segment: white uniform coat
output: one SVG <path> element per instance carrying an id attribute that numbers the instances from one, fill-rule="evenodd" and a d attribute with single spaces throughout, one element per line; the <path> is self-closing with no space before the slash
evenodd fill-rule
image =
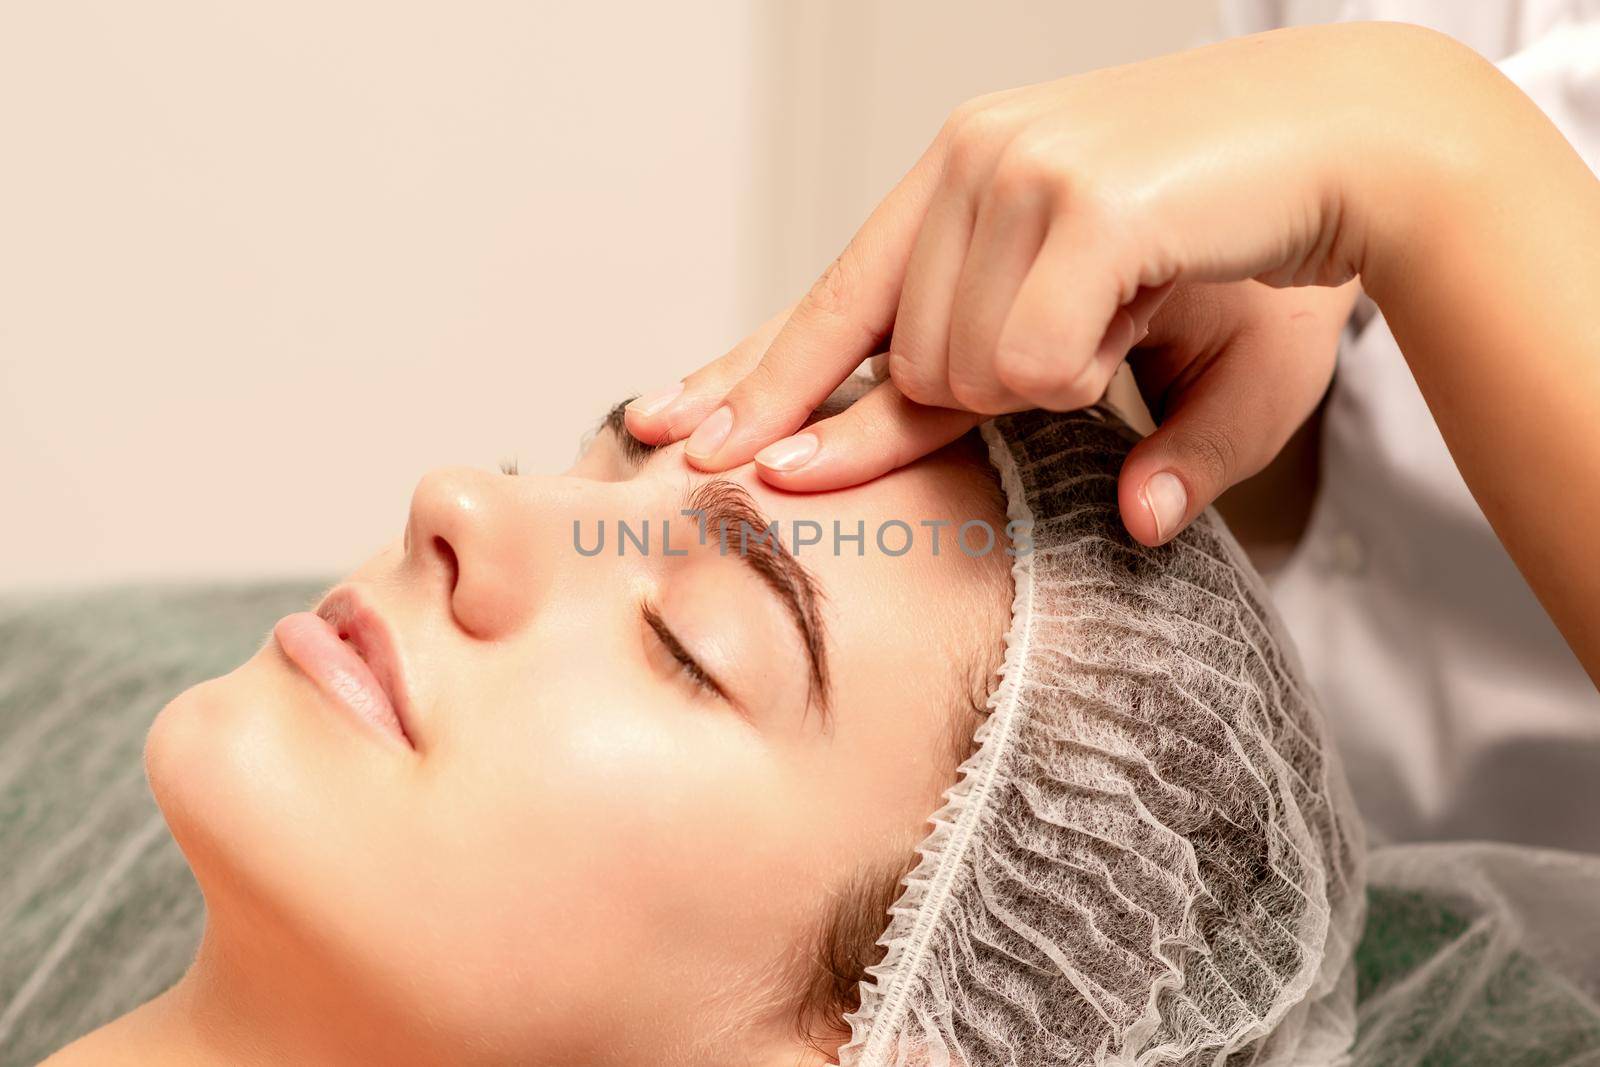
<path id="1" fill-rule="evenodd" d="M 1345 333 L 1323 430 L 1321 485 L 1304 542 L 1271 585 L 1325 707 L 1375 842 L 1454 838 L 1498 839 L 1600 852 L 1600 697 L 1498 542 L 1461 478 L 1384 320 L 1364 297 Z M 1450 34 L 1491 59 L 1544 109 L 1594 170 L 1600 163 L 1600 1 L 1380 0 L 1225 2 L 1223 29 L 1228 36 L 1294 24 L 1376 18 L 1421 23 Z M 1574 434 L 1600 433 L 1600 427 L 1582 426 Z"/>

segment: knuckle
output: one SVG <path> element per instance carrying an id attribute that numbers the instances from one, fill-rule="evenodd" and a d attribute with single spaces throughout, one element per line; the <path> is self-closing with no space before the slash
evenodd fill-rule
<path id="1" fill-rule="evenodd" d="M 737 384 L 746 372 L 746 368 L 733 366 L 724 357 L 684 377 L 683 397 L 693 399 L 724 395 Z"/>
<path id="2" fill-rule="evenodd" d="M 980 410 L 977 403 L 978 397 L 969 379 L 961 375 L 952 374 L 949 383 L 949 389 L 953 398 L 961 407 L 975 411 Z"/>
<path id="3" fill-rule="evenodd" d="M 870 448 L 875 447 L 875 441 L 891 445 L 895 439 L 897 423 L 891 405 L 885 402 L 888 398 L 870 393 L 863 401 L 837 418 L 838 425 L 834 428 L 834 436 L 844 438 L 851 447 Z"/>
<path id="4" fill-rule="evenodd" d="M 947 170 L 952 178 L 968 187 L 984 178 L 991 162 L 1002 149 L 1008 136 L 1009 124 L 995 108 L 981 107 L 966 114 L 952 129 L 949 141 Z"/>
<path id="5" fill-rule="evenodd" d="M 1065 382 L 1061 368 L 1054 362 L 1016 348 L 1009 348 L 997 354 L 995 365 L 996 376 L 1002 386 L 1023 399 L 1033 401 L 1056 394 Z"/>
<path id="6" fill-rule="evenodd" d="M 1174 429 L 1169 440 L 1171 446 L 1196 466 L 1215 486 L 1222 487 L 1231 484 L 1232 476 L 1238 465 L 1238 451 L 1231 435 L 1219 427 L 1211 425 L 1194 425 Z"/>
<path id="7" fill-rule="evenodd" d="M 967 132 L 973 123 L 986 121 L 996 115 L 1000 103 L 1008 94 L 1002 91 L 969 98 L 958 105 L 952 110 L 944 125 L 944 130 L 948 135 L 953 136 Z"/>
<path id="8" fill-rule="evenodd" d="M 947 136 L 953 137 L 985 106 L 982 97 L 976 97 L 967 100 L 958 105 L 951 111 L 944 124 L 944 130 Z"/>
<path id="9" fill-rule="evenodd" d="M 1002 110 L 983 101 L 979 106 L 972 111 L 959 129 L 959 134 L 964 138 L 981 141 L 992 146 L 1006 139 L 1009 132 L 1010 124 Z"/>
<path id="10" fill-rule="evenodd" d="M 726 353 L 685 379 L 687 385 L 694 386 L 704 383 L 719 383 L 727 387 L 759 365 L 768 347 L 755 337 L 746 337 Z"/>
<path id="11" fill-rule="evenodd" d="M 952 371 L 949 382 L 950 393 L 962 408 L 981 414 L 998 414 L 1002 407 L 997 402 L 993 386 L 968 373 Z"/>
<path id="12" fill-rule="evenodd" d="M 1102 400 L 1110 379 L 1097 372 L 1091 367 L 1077 377 L 1067 388 L 1061 398 L 1061 402 L 1068 411 L 1092 406 Z"/>
<path id="13" fill-rule="evenodd" d="M 982 180 L 989 152 L 988 146 L 979 139 L 958 134 L 951 142 L 946 161 L 945 180 L 949 185 L 968 190 Z"/>
<path id="14" fill-rule="evenodd" d="M 746 396 L 777 396 L 783 384 L 781 374 L 775 360 L 767 358 L 759 361 L 741 378 L 728 396 L 729 401 L 737 408 Z"/>
<path id="15" fill-rule="evenodd" d="M 1051 141 L 1035 134 L 1023 133 L 1009 144 L 997 163 L 993 184 L 996 194 L 1005 197 L 1036 195 L 1043 192 L 1056 193 L 1068 182 L 1068 171 Z"/>
<path id="16" fill-rule="evenodd" d="M 1083 231 L 1123 247 L 1152 248 L 1159 244 L 1150 238 L 1162 236 L 1161 232 L 1150 225 L 1149 217 L 1141 212 L 1127 210 L 1128 198 L 1112 192 L 1079 172 L 1066 172 L 1059 176 L 1052 188 L 1053 206 L 1058 213 L 1069 210 L 1078 219 Z"/>
<path id="17" fill-rule="evenodd" d="M 929 378 L 909 353 L 891 349 L 888 360 L 889 379 L 897 391 L 909 400 L 922 404 L 934 404 L 937 392 Z"/>
<path id="18" fill-rule="evenodd" d="M 862 443 L 864 448 L 883 447 L 884 470 L 895 470 L 907 465 L 927 454 L 931 449 L 921 445 L 905 419 L 896 415 L 887 415 L 883 419 L 876 435 L 868 442 Z"/>
<path id="19" fill-rule="evenodd" d="M 811 312 L 836 317 L 845 317 L 849 314 L 855 295 L 858 291 L 861 276 L 859 257 L 852 247 L 848 247 L 839 254 L 811 287 L 806 302 Z"/>

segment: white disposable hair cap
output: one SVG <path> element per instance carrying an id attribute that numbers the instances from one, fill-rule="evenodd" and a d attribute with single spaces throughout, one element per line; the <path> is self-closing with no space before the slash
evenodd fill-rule
<path id="1" fill-rule="evenodd" d="M 1030 526 L 1032 547 L 1013 560 L 1014 599 L 1001 676 L 975 740 L 890 913 L 882 962 L 870 968 L 839 1060 L 844 1067 L 994 1067 L 998 1065 L 1337 1063 L 1355 1032 L 1352 952 L 1364 912 L 1360 824 L 1318 710 L 1259 579 L 1226 528 L 1209 511 L 1165 547 L 1148 548 L 1130 540 L 1118 516 L 1116 479 L 1123 458 L 1137 436 L 1111 414 L 1093 411 L 1002 415 L 983 429 L 1005 492 L 1009 520 Z"/>

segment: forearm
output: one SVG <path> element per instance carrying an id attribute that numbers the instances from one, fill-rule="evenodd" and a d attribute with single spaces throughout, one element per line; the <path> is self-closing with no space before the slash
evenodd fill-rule
<path id="1" fill-rule="evenodd" d="M 1368 260 L 1362 266 L 1363 284 L 1383 312 L 1467 485 L 1509 552 L 1593 680 L 1600 680 L 1600 413 L 1600 183 L 1534 103 L 1486 64 L 1458 63 L 1442 91 L 1441 123 L 1413 146 L 1399 178 L 1381 177 L 1361 192 L 1372 206 Z"/>

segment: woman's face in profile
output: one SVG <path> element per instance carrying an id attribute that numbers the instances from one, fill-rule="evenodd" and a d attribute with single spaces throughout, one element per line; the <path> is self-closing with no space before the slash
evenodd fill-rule
<path id="1" fill-rule="evenodd" d="M 762 1034 L 793 1063 L 792 1020 L 781 1012 L 833 896 L 855 876 L 909 859 L 954 772 L 947 739 L 951 713 L 981 698 L 1010 606 L 1009 564 L 997 494 L 967 441 L 857 489 L 810 496 L 775 492 L 742 467 L 716 481 L 687 467 L 678 444 L 648 454 L 623 439 L 616 418 L 562 476 L 513 476 L 459 468 L 432 471 L 415 488 L 404 533 L 343 582 L 385 623 L 397 651 L 406 741 L 361 719 L 272 640 L 238 670 L 190 689 L 162 710 L 146 746 L 150 782 L 208 900 L 208 925 L 200 958 L 283 1019 L 339 1019 L 342 1039 L 371 1058 L 516 1060 L 534 1050 L 549 1062 L 666 1063 L 722 1051 L 729 1062 L 760 1062 Z M 715 510 L 748 505 L 776 522 L 787 548 L 795 520 L 816 520 L 826 536 L 797 554 L 805 574 L 756 549 L 720 551 L 680 509 L 709 504 Z M 975 518 L 995 529 L 995 548 L 980 555 L 957 550 L 955 528 Z M 902 520 L 914 533 L 909 552 L 891 557 L 874 542 L 885 520 Z M 617 552 L 617 521 L 638 529 L 650 519 L 650 550 Z M 864 522 L 865 542 L 831 543 L 835 519 L 847 535 Z M 671 555 L 661 545 L 661 520 L 671 520 Z M 931 522 L 948 520 L 935 556 Z"/>

